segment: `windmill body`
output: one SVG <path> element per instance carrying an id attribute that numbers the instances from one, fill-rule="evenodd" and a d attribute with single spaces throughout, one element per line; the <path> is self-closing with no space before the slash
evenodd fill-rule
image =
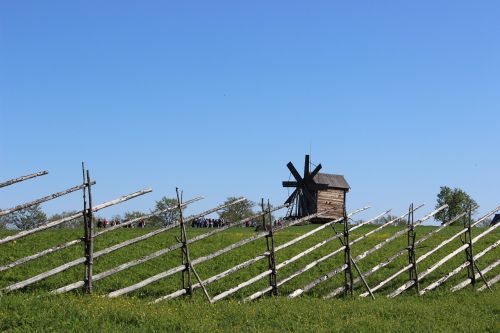
<path id="1" fill-rule="evenodd" d="M 286 218 L 293 219 L 301 218 L 327 209 L 329 213 L 317 219 L 312 222 L 323 222 L 342 217 L 345 205 L 346 195 L 350 188 L 343 175 L 320 173 L 322 166 L 320 164 L 310 171 L 310 158 L 307 154 L 305 158 L 303 177 L 300 175 L 297 170 L 290 161 L 287 166 L 296 181 L 284 181 L 282 186 L 296 188 L 285 202 L 291 205 Z"/>

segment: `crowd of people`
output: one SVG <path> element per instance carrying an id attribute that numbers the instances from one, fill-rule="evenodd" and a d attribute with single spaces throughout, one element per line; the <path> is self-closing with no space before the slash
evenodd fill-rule
<path id="1" fill-rule="evenodd" d="M 202 217 L 192 221 L 191 227 L 196 228 L 220 228 L 225 226 L 229 223 L 224 220 L 224 218 L 217 218 L 219 219 Z M 113 227 L 127 222 L 119 219 L 112 219 L 109 221 L 105 218 L 97 218 L 97 228 L 104 228 Z M 244 225 L 246 227 L 256 227 L 262 224 L 262 222 L 253 220 L 254 221 L 246 221 Z M 283 225 L 283 221 L 280 219 L 273 221 L 273 228 L 280 227 Z M 137 222 L 136 227 L 139 228 L 144 228 L 146 224 L 144 219 L 142 219 Z M 132 224 L 124 224 L 123 228 L 132 228 L 135 226 Z"/>
<path id="2" fill-rule="evenodd" d="M 220 228 L 230 224 L 222 218 L 217 218 L 219 219 L 201 217 L 201 218 L 196 219 L 191 223 L 191 227 L 196 228 Z M 256 227 L 262 224 L 262 221 L 258 220 L 249 220 L 244 223 L 244 227 Z M 283 225 L 283 221 L 280 219 L 273 221 L 273 228 L 280 227 Z"/>
<path id="3" fill-rule="evenodd" d="M 216 219 L 210 218 L 206 218 L 202 217 L 197 219 L 196 219 L 191 223 L 191 227 L 202 228 L 220 228 L 226 225 L 225 219 L 221 218 Z"/>
<path id="4" fill-rule="evenodd" d="M 97 221 L 97 228 L 104 228 L 113 227 L 119 225 L 123 224 L 122 223 L 120 219 L 113 219 L 109 221 L 105 218 L 98 218 Z M 140 228 L 144 228 L 145 226 L 145 221 L 146 220 L 142 219 L 138 222 L 136 227 Z M 127 224 L 122 227 L 126 228 L 134 228 L 133 224 Z"/>

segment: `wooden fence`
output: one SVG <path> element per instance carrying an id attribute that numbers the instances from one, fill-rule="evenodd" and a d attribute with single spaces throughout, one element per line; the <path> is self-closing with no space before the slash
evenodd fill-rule
<path id="1" fill-rule="evenodd" d="M 295 225 L 299 225 L 316 218 L 328 215 L 328 210 L 318 212 L 297 220 L 289 220 L 280 226 L 266 225 L 267 221 L 271 221 L 273 212 L 288 207 L 284 205 L 272 208 L 262 202 L 262 211 L 250 217 L 190 238 L 185 227 L 194 220 L 247 200 L 243 197 L 217 206 L 192 216 L 184 217 L 183 212 L 187 206 L 203 198 L 199 196 L 185 202 L 177 189 L 177 204 L 99 231 L 94 230 L 94 213 L 111 206 L 116 205 L 151 192 L 151 189 L 144 189 L 94 206 L 92 202 L 92 189 L 96 182 L 90 179 L 89 171 L 83 168 L 83 183 L 67 189 L 24 204 L 0 211 L 0 216 L 6 216 L 20 210 L 82 190 L 83 194 L 83 209 L 77 213 L 0 239 L 1 245 L 80 218 L 84 220 L 82 237 L 60 244 L 0 266 L 2 272 L 78 244 L 82 244 L 84 256 L 70 261 L 24 280 L 13 283 L 3 288 L 1 292 L 10 292 L 21 289 L 79 265 L 85 267 L 83 279 L 51 291 L 55 295 L 82 288 L 87 293 L 93 293 L 93 283 L 174 251 L 180 251 L 182 259 L 180 264 L 129 286 L 110 292 L 107 296 L 113 298 L 133 292 L 179 273 L 182 281 L 182 288 L 155 299 L 152 304 L 177 298 L 184 295 L 191 296 L 196 289 L 201 289 L 208 302 L 215 303 L 263 279 L 269 279 L 268 286 L 245 297 L 243 301 L 252 301 L 267 294 L 278 295 L 281 286 L 300 276 L 337 255 L 343 255 L 344 259 L 341 265 L 288 294 L 289 298 L 299 297 L 338 274 L 344 274 L 344 284 L 323 297 L 327 299 L 341 295 L 353 295 L 355 285 L 361 282 L 364 290 L 359 297 L 370 296 L 374 299 L 377 291 L 388 287 L 391 282 L 404 273 L 408 273 L 408 281 L 387 295 L 394 298 L 414 286 L 417 295 L 421 295 L 442 285 L 452 277 L 467 269 L 467 279 L 451 288 L 452 293 L 470 285 L 477 286 L 477 281 L 482 280 L 485 285 L 475 289 L 481 291 L 489 288 L 500 279 L 499 274 L 488 281 L 484 275 L 500 265 L 500 259 L 488 264 L 481 270 L 477 260 L 498 247 L 500 239 L 478 253 L 474 251 L 476 243 L 499 227 L 500 223 L 488 228 L 472 238 L 472 229 L 500 210 L 500 205 L 476 221 L 472 221 L 470 210 L 459 214 L 452 219 L 417 239 L 415 230 L 425 222 L 447 208 L 446 204 L 437 208 L 416 221 L 413 214 L 424 205 L 411 206 L 407 212 L 376 227 L 352 240 L 352 231 L 371 223 L 390 213 L 389 209 L 357 225 L 352 225 L 348 222 L 353 216 L 370 208 L 363 207 L 350 212 L 345 211 L 342 217 L 317 226 L 305 233 L 279 245 L 275 241 L 275 234 Z M 94 259 L 149 239 L 173 228 L 179 228 L 180 236 L 174 244 L 94 275 L 93 264 Z M 173 211 L 178 211 L 180 219 L 170 224 L 95 252 L 94 239 L 112 231 Z M 263 228 L 250 237 L 238 241 L 211 253 L 192 259 L 189 250 L 191 245 L 234 227 L 241 226 L 257 219 L 262 219 Z M 266 250 L 255 256 L 208 278 L 202 279 L 195 267 L 259 239 L 266 239 Z M 263 260 L 267 260 L 268 268 L 256 275 L 216 295 L 209 295 L 206 286 Z M 358 263 L 397 239 L 407 235 L 407 245 L 393 255 L 367 270 L 361 272 Z M 331 229 L 332 234 L 325 239 L 280 262 L 276 261 L 276 253 L 322 231 Z M 398 231 L 356 256 L 351 255 L 351 248 L 384 229 L 402 221 L 406 222 L 407 228 Z M 339 241 L 341 246 L 286 276 L 280 276 L 279 272 L 290 264 L 294 263 L 335 240 Z M 463 223 L 465 227 L 419 256 L 414 248 L 454 223 Z M 466 260 L 458 267 L 424 288 L 420 288 L 420 283 L 430 274 L 460 253 L 464 253 Z M 367 277 L 389 266 L 404 255 L 408 255 L 408 264 L 373 286 L 368 285 Z M 462 245 L 446 255 L 421 273 L 417 268 L 421 263 L 458 238 L 462 239 Z M 46 175 L 47 170 L 0 183 L 0 188 L 33 178 Z"/>

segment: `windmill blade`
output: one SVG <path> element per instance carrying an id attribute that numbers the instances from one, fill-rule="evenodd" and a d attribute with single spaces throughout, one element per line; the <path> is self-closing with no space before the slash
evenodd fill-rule
<path id="1" fill-rule="evenodd" d="M 305 155 L 304 173 L 304 177 L 305 179 L 309 178 L 310 170 L 310 157 L 309 155 Z"/>
<path id="2" fill-rule="evenodd" d="M 294 181 L 284 181 L 282 182 L 283 186 L 284 187 L 298 187 L 298 183 Z"/>
<path id="3" fill-rule="evenodd" d="M 286 199 L 285 204 L 291 204 L 296 196 L 298 191 L 297 189 L 295 190 L 294 190 L 287 200 Z"/>
<path id="4" fill-rule="evenodd" d="M 303 179 L 302 178 L 292 163 L 293 162 L 289 162 L 287 165 L 288 168 L 298 183 L 303 183 Z"/>
<path id="5" fill-rule="evenodd" d="M 301 211 L 301 215 L 299 216 L 304 216 L 309 215 L 308 206 L 304 199 L 306 199 L 302 196 L 300 197 L 299 198 L 300 205 Z"/>
<path id="6" fill-rule="evenodd" d="M 321 164 L 318 164 L 315 169 L 311 172 L 310 177 L 310 179 L 313 179 L 316 174 L 321 170 L 322 166 Z"/>
<path id="7" fill-rule="evenodd" d="M 303 194 L 307 200 L 307 202 L 313 204 L 315 201 L 314 197 L 312 195 L 306 187 L 305 186 L 301 188 Z"/>

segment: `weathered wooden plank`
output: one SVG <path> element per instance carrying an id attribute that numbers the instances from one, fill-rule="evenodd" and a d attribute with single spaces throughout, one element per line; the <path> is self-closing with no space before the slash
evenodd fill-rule
<path id="1" fill-rule="evenodd" d="M 76 239 L 50 248 L 29 256 L 24 257 L 12 262 L 8 264 L 6 264 L 0 267 L 0 272 L 4 271 L 22 264 L 30 261 L 44 256 L 55 252 L 83 242 L 83 239 L 79 238 L 81 239 Z"/>
<path id="2" fill-rule="evenodd" d="M 345 264 L 319 277 L 308 284 L 302 288 L 297 289 L 288 296 L 290 298 L 294 298 L 299 296 L 315 287 L 321 283 L 344 271 L 347 267 Z M 354 261 L 360 260 L 364 258 L 369 254 L 375 251 L 385 245 L 392 240 L 402 235 L 403 233 L 398 232 L 392 236 L 384 241 L 378 244 L 371 249 L 363 253 L 355 258 Z M 364 239 L 375 232 L 376 232 L 406 217 L 409 213 L 407 212 L 401 216 L 386 223 L 381 226 L 354 240 L 351 244 L 352 245 Z M 427 219 L 430 218 L 432 213 L 438 213 L 435 211 L 426 216 L 415 223 L 415 227 L 421 224 Z M 341 252 L 346 248 L 343 246 L 337 250 L 332 253 L 336 254 Z M 421 205 L 413 209 L 413 212 L 418 209 L 424 205 Z M 322 259 L 331 257 L 331 254 L 320 259 Z M 330 294 L 325 297 L 329 298 Z"/>
<path id="3" fill-rule="evenodd" d="M 320 277 L 309 284 L 303 288 L 297 290 L 290 294 L 290 298 L 296 297 L 311 289 L 317 285 L 323 282 L 344 271 L 348 267 L 344 264 L 330 272 Z M 388 226 L 393 224 L 398 221 L 407 217 L 409 213 L 408 212 L 398 217 L 385 223 L 371 231 L 357 238 L 350 243 L 351 246 Z M 356 262 L 363 259 L 376 250 L 375 246 L 373 251 L 368 250 L 354 258 L 353 261 Z M 420 205 L 412 210 L 413 213 L 424 205 Z M 339 249 L 337 253 L 345 249 L 345 245 Z M 331 298 L 330 293 L 323 298 Z M 420 224 L 424 221 L 419 221 L 416 223 Z"/>
<path id="4" fill-rule="evenodd" d="M 457 274 L 463 269 L 470 265 L 470 261 L 465 261 L 464 263 L 434 282 L 430 284 L 419 292 L 419 295 L 422 295 L 429 291 L 434 289 L 441 285 L 451 278 Z M 474 256 L 474 260 L 477 260 L 486 254 L 500 245 L 500 240 L 497 241 L 480 252 Z"/>
<path id="5" fill-rule="evenodd" d="M 21 258 L 15 261 L 0 267 L 0 272 L 17 266 L 30 261 L 47 255 L 80 243 L 84 240 L 82 239 L 78 239 L 76 240 L 70 241 L 50 248 L 39 252 L 35 254 Z M 171 207 L 163 210 L 154 212 L 154 213 L 137 218 L 103 230 L 103 231 L 94 234 L 94 238 L 103 234 L 110 231 L 114 230 L 118 228 L 122 228 L 128 225 L 138 222 L 143 219 L 151 218 L 152 216 L 156 216 L 171 210 L 174 209 L 178 209 L 178 207 Z M 191 203 L 202 199 L 202 197 L 198 197 L 183 203 L 182 207 L 184 207 Z"/>
<path id="6" fill-rule="evenodd" d="M 263 272 L 252 278 L 234 287 L 230 288 L 230 289 L 215 296 L 212 300 L 214 303 L 232 294 L 245 287 L 254 283 L 271 274 L 273 270 L 268 270 Z M 331 241 L 336 239 L 339 237 L 336 235 L 334 236 L 322 241 L 290 258 L 276 265 L 276 270 L 279 270 L 284 267 L 296 261 L 317 249 Z"/>
<path id="7" fill-rule="evenodd" d="M 289 281 L 295 277 L 301 274 L 315 266 L 321 262 L 344 250 L 345 247 L 341 247 L 333 252 L 321 258 L 316 260 L 309 264 L 304 268 L 296 272 L 284 279 L 278 281 L 277 285 L 278 287 Z M 277 270 L 282 268 L 287 265 L 297 260 L 316 249 L 335 239 L 337 239 L 341 236 L 338 234 L 334 236 L 323 241 L 318 243 L 293 257 L 283 262 L 276 267 Z M 389 213 L 391 209 L 380 214 L 375 217 L 360 224 L 355 227 L 359 227 L 370 223 Z M 263 295 L 267 292 L 267 288 L 266 288 L 253 294 L 245 299 L 247 301 L 255 299 Z M 365 238 L 367 234 L 371 234 L 374 232 L 370 231 L 369 233 L 365 234 L 354 240 L 351 244 L 353 244 Z M 399 218 L 390 221 L 393 223 L 399 219 Z M 352 231 L 355 228 L 351 228 Z"/>
<path id="8" fill-rule="evenodd" d="M 212 302 L 214 303 L 226 297 L 247 286 L 252 284 L 269 275 L 274 271 L 268 270 L 263 272 L 256 276 L 224 292 L 219 294 L 212 298 Z M 305 250 L 291 258 L 284 261 L 277 265 L 275 269 L 278 270 L 286 266 L 291 263 L 292 263 L 308 254 L 320 247 L 333 240 L 337 238 L 337 236 L 333 236 Z M 387 211 L 378 216 L 380 217 L 388 213 Z"/>
<path id="9" fill-rule="evenodd" d="M 94 237 L 97 237 L 108 232 L 128 226 L 139 222 L 142 220 L 147 220 L 153 217 L 158 216 L 167 212 L 172 211 L 178 209 L 178 205 L 173 207 L 168 207 L 162 210 L 159 210 L 149 214 L 129 220 L 114 226 L 108 227 L 94 234 Z M 182 203 L 181 206 L 183 208 L 187 207 L 190 204 L 198 201 L 203 199 L 203 197 L 199 196 Z"/>
<path id="10" fill-rule="evenodd" d="M 446 239 L 437 245 L 432 249 L 421 256 L 417 258 L 416 263 L 420 263 L 421 262 L 454 240 L 459 237 L 467 231 L 467 229 L 463 229 L 458 232 L 452 236 Z M 375 286 L 371 288 L 371 291 L 374 292 L 378 290 L 394 279 L 410 269 L 414 265 L 410 264 L 404 267 L 389 277 L 385 279 Z M 446 226 L 448 226 L 456 222 L 467 214 L 464 212 L 455 217 L 447 223 L 441 227 L 441 229 Z M 360 294 L 360 297 L 367 297 L 369 294 L 367 292 Z"/>
<path id="11" fill-rule="evenodd" d="M 207 285 L 211 283 L 219 280 L 239 270 L 249 266 L 252 264 L 264 259 L 270 254 L 267 251 L 262 254 L 250 259 L 231 268 L 225 271 L 211 277 L 203 281 L 203 284 Z M 305 238 L 327 227 L 334 223 L 341 221 L 343 219 L 337 219 L 326 224 L 314 229 L 311 231 L 275 248 L 275 252 L 282 249 L 294 244 L 300 240 Z M 161 297 L 152 302 L 157 303 L 166 300 L 175 298 L 185 294 L 182 290 L 178 290 L 178 291 L 162 297 Z M 316 217 L 321 215 L 319 214 L 314 214 L 309 216 L 292 222 L 284 226 L 281 230 L 290 226 L 299 224 Z M 363 207 L 352 212 L 347 215 L 351 216 L 365 210 L 370 207 Z M 193 289 L 201 287 L 198 284 L 193 285 Z M 261 237 L 265 237 L 268 233 L 264 232 Z M 360 225 L 355 227 L 360 227 Z"/>
<path id="12" fill-rule="evenodd" d="M 59 266 L 43 273 L 37 275 L 30 278 L 8 286 L 3 289 L 3 291 L 7 292 L 23 288 L 29 285 L 37 282 L 54 275 L 64 271 L 72 267 L 76 266 L 85 262 L 86 258 L 82 257 Z"/>
<path id="13" fill-rule="evenodd" d="M 20 182 L 33 178 L 45 175 L 49 174 L 48 173 L 48 171 L 42 171 L 40 172 L 39 172 L 24 176 L 13 179 L 0 183 L 0 188 L 2 188 Z"/>
<path id="14" fill-rule="evenodd" d="M 390 242 L 403 235 L 407 234 L 407 230 L 403 229 L 395 234 L 366 251 L 357 256 L 354 260 L 358 261 L 364 258 L 374 252 L 380 249 L 386 245 Z M 407 249 L 402 249 L 394 255 L 389 258 L 383 262 L 364 272 L 365 278 L 371 275 L 380 269 L 387 266 L 398 258 L 402 255 L 407 254 Z M 417 227 L 443 209 L 447 207 L 446 205 L 440 207 L 426 216 L 417 221 L 414 225 L 414 227 Z M 432 231 L 425 235 L 420 239 L 415 242 L 415 246 L 416 245 L 420 244 L 435 234 L 441 231 L 445 227 L 444 225 L 439 228 Z M 330 293 L 324 297 L 330 298 L 334 297 L 344 292 L 344 286 L 341 286 Z M 359 283 L 362 280 L 358 277 L 353 280 L 353 284 Z"/>
<path id="15" fill-rule="evenodd" d="M 459 253 L 466 249 L 470 244 L 464 244 L 446 256 L 424 271 L 419 273 L 418 279 L 419 281 L 441 266 Z M 412 286 L 415 282 L 412 280 L 404 284 L 393 292 L 388 295 L 389 299 L 397 296 L 407 289 Z M 500 226 L 500 223 L 492 226 L 477 236 L 472 239 L 472 244 L 476 243 L 479 240 L 486 235 L 493 231 Z"/>
<path id="16" fill-rule="evenodd" d="M 467 278 L 467 279 L 456 285 L 450 289 L 453 293 L 464 288 L 472 283 L 472 279 Z M 494 262 L 483 269 L 482 268 L 481 272 L 483 276 L 487 273 L 492 270 L 500 264 L 500 259 Z M 481 278 L 481 275 L 478 273 L 475 274 L 475 279 L 477 280 Z"/>
<path id="17" fill-rule="evenodd" d="M 82 211 L 73 215 L 51 222 L 45 224 L 35 228 L 27 230 L 21 231 L 13 235 L 0 239 L 0 244 L 3 244 L 26 236 L 40 231 L 45 230 L 64 223 L 69 222 L 83 216 Z M 93 207 L 92 211 L 95 212 L 100 210 L 126 201 L 139 196 L 143 195 L 147 193 L 152 192 L 152 189 L 145 189 L 131 194 L 120 197 L 120 198 L 109 201 L 97 206 Z"/>
<path id="18" fill-rule="evenodd" d="M 81 185 L 70 188 L 66 190 L 55 193 L 33 201 L 28 203 L 22 204 L 8 209 L 2 210 L 0 210 L 0 217 L 3 216 L 10 214 L 14 212 L 28 208 L 57 198 L 79 190 L 87 186 L 86 183 L 85 185 Z M 96 183 L 97 182 L 93 181 L 92 180 L 91 185 L 95 185 Z"/>
<path id="19" fill-rule="evenodd" d="M 115 274 L 124 270 L 138 265 L 151 260 L 174 250 L 179 249 L 182 245 L 180 242 L 173 245 L 150 254 L 138 259 L 133 260 L 122 264 L 111 269 L 100 273 L 93 276 L 93 280 L 96 281 Z M 98 257 L 129 245 L 152 237 L 178 226 L 178 222 L 174 224 L 158 229 L 144 235 L 123 242 L 95 253 L 93 257 Z M 226 204 L 223 204 L 188 218 L 185 222 L 187 223 L 196 219 L 212 213 L 219 210 L 246 200 L 247 199 L 241 198 Z M 83 286 L 84 281 L 78 281 L 55 290 L 51 292 L 57 294 L 67 292 Z"/>
<path id="20" fill-rule="evenodd" d="M 495 276 L 495 277 L 488 281 L 488 285 L 491 287 L 492 286 L 499 281 L 500 281 L 500 274 L 499 274 Z M 482 292 L 482 291 L 486 290 L 487 286 L 486 284 L 477 289 L 478 292 Z"/>
<path id="21" fill-rule="evenodd" d="M 108 294 L 108 297 L 112 298 L 120 296 L 138 289 L 176 273 L 175 269 L 171 269 L 171 270 L 164 272 L 158 274 L 135 284 L 112 292 Z M 224 248 L 206 256 L 198 258 L 192 261 L 191 265 L 196 265 L 221 255 L 255 240 L 266 236 L 269 232 L 261 232 L 251 237 L 230 245 Z M 301 223 L 322 215 L 323 212 L 319 213 L 313 214 L 299 220 L 294 221 L 286 225 L 285 227 L 288 227 L 296 224 Z M 177 267 L 183 269 L 186 267 L 183 265 Z M 206 286 L 207 282 L 202 281 Z M 281 230 L 285 228 L 282 228 L 281 228 L 276 230 Z M 200 284 L 195 284 L 200 286 Z M 194 284 L 193 287 L 194 290 Z"/>

